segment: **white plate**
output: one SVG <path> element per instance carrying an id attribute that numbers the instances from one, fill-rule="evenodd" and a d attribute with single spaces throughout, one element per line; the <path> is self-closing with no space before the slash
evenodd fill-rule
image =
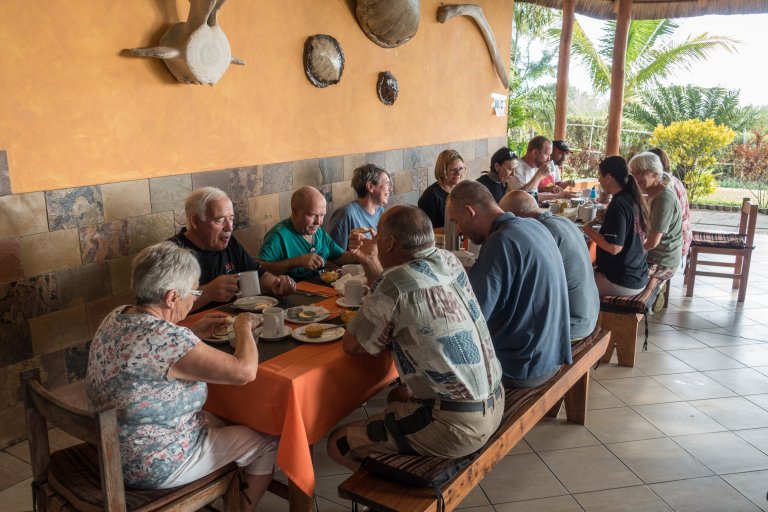
<path id="1" fill-rule="evenodd" d="M 336 340 L 343 336 L 345 329 L 343 326 L 331 324 L 318 324 L 325 328 L 329 328 L 333 327 L 334 328 L 323 332 L 320 337 L 314 338 L 309 337 L 304 333 L 306 326 L 300 327 L 294 330 L 292 336 L 299 341 L 311 343 L 322 343 Z"/>
<path id="2" fill-rule="evenodd" d="M 275 337 L 268 337 L 264 335 L 263 330 L 259 337 L 263 340 L 266 341 L 275 341 L 283 339 L 291 335 L 293 331 L 290 327 L 286 326 L 284 326 L 284 330 L 282 334 L 282 335 Z"/>
<path id="3" fill-rule="evenodd" d="M 362 305 L 361 304 L 357 304 L 355 305 L 347 303 L 345 297 L 341 297 L 336 300 L 336 304 L 342 307 L 351 308 L 358 308 Z"/>
<path id="4" fill-rule="evenodd" d="M 299 306 L 292 308 L 288 308 L 285 320 L 294 323 L 312 323 L 321 321 L 326 319 L 330 316 L 330 312 L 326 308 L 315 306 Z M 314 314 L 311 318 L 305 318 L 299 315 Z M 297 310 L 299 316 L 293 316 L 292 313 Z"/>
<path id="5" fill-rule="evenodd" d="M 255 296 L 251 297 L 247 297 L 236 300 L 233 304 L 233 307 L 244 310 L 259 312 L 265 308 L 278 304 L 278 300 L 275 298 L 267 296 Z"/>
<path id="6" fill-rule="evenodd" d="M 228 343 L 234 339 L 234 325 L 235 317 L 229 317 L 229 325 L 225 334 L 215 335 L 204 339 L 204 341 L 215 344 Z M 261 326 L 263 322 L 262 315 L 252 313 L 254 320 L 254 326 L 252 331 L 255 337 L 257 337 L 261 331 Z"/>

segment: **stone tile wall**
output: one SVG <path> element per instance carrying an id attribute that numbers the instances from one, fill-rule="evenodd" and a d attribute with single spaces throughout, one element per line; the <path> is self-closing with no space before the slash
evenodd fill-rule
<path id="1" fill-rule="evenodd" d="M 18 371 L 39 366 L 46 386 L 54 390 L 83 379 L 87 360 L 88 345 L 103 317 L 114 307 L 131 302 L 130 279 L 132 257 L 143 248 L 172 236 L 184 222 L 183 201 L 192 189 L 212 184 L 230 194 L 237 216 L 235 235 L 250 253 L 257 253 L 267 229 L 290 214 L 290 196 L 296 188 L 310 184 L 325 193 L 329 203 L 328 218 L 334 205 L 344 205 L 355 198 L 350 183 L 355 168 L 368 161 L 384 167 L 393 174 L 394 191 L 389 204 L 415 204 L 423 190 L 434 181 L 433 170 L 437 153 L 450 147 L 459 151 L 465 159 L 472 179 L 489 167 L 490 153 L 507 142 L 505 137 L 492 138 L 369 153 L 247 167 L 33 193 L 11 194 L 6 152 L 0 149 L 0 449 L 24 437 L 24 416 L 20 401 Z"/>

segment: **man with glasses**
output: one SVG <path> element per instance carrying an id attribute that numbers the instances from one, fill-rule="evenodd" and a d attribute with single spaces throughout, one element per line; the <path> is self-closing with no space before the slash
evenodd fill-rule
<path id="1" fill-rule="evenodd" d="M 200 283 L 201 294 L 194 304 L 194 309 L 212 307 L 233 300 L 239 288 L 238 281 L 240 272 L 259 270 L 261 290 L 276 295 L 286 295 L 295 291 L 295 282 L 287 275 L 277 276 L 265 271 L 245 250 L 233 235 L 234 212 L 232 202 L 224 191 L 213 187 L 203 187 L 193 191 L 185 200 L 186 227 L 169 240 L 180 246 L 191 250 L 196 257 L 201 268 Z"/>

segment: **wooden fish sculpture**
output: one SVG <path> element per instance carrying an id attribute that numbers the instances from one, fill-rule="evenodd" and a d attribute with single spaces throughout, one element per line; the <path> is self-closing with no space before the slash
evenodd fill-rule
<path id="1" fill-rule="evenodd" d="M 188 20 L 174 25 L 162 36 L 159 46 L 147 48 L 135 48 L 127 50 L 131 55 L 158 58 L 162 59 L 170 71 L 179 82 L 190 84 L 203 84 L 214 85 L 223 75 L 230 64 L 245 65 L 243 61 L 231 55 L 229 41 L 217 22 L 217 13 L 226 0 L 191 0 Z"/>

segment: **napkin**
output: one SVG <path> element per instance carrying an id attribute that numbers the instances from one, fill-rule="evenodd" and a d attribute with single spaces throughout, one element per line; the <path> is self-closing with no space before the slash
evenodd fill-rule
<path id="1" fill-rule="evenodd" d="M 344 294 L 344 289 L 347 282 L 351 280 L 355 280 L 367 284 L 367 279 L 365 275 L 359 275 L 345 274 L 331 285 L 342 295 Z"/>

